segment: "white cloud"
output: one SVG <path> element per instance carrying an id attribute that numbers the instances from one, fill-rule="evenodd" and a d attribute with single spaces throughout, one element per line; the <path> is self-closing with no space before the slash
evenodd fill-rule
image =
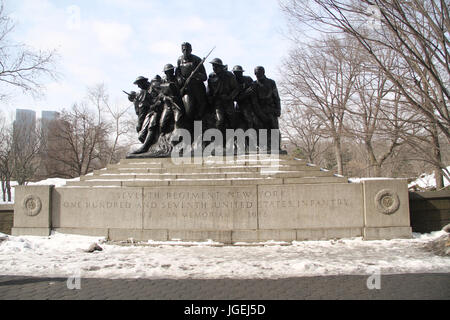
<path id="1" fill-rule="evenodd" d="M 133 30 L 131 25 L 114 22 L 93 21 L 91 24 L 92 28 L 96 35 L 102 50 L 111 54 L 123 56 L 129 55 L 128 47 L 127 46 L 127 42 L 132 34 Z"/>
<path id="2" fill-rule="evenodd" d="M 186 32 L 186 30 L 193 31 L 203 31 L 207 26 L 207 24 L 204 19 L 199 18 L 201 17 L 195 16 L 190 16 L 192 17 L 188 17 L 185 22 L 182 23 L 182 26 L 183 24 Z"/>
<path id="3" fill-rule="evenodd" d="M 188 40 L 193 46 L 193 53 L 203 58 L 215 45 L 217 48 L 207 61 L 219 56 L 231 68 L 236 64 L 241 64 L 251 76 L 255 64 L 263 64 L 270 74 L 283 51 L 281 43 L 271 31 L 274 15 L 274 5 L 255 1 L 232 2 L 208 1 L 189 2 L 180 0 L 162 1 L 138 0 L 79 0 L 64 4 L 55 0 L 22 0 L 14 3 L 16 9 L 14 13 L 18 21 L 17 37 L 24 43 L 42 49 L 56 48 L 60 56 L 60 71 L 63 75 L 62 84 L 58 89 L 51 84 L 47 91 L 47 100 L 37 101 L 34 106 L 57 105 L 66 107 L 84 95 L 86 86 L 99 82 L 104 82 L 110 90 L 112 99 L 118 96 L 123 99 L 121 89 L 130 90 L 134 87 L 132 83 L 138 75 L 152 77 L 157 73 L 161 74 L 163 66 L 167 63 L 175 64 L 177 59 L 181 54 L 180 44 Z M 20 98 L 19 104 L 28 107 L 34 104 L 30 98 Z M 206 63 L 207 72 L 212 70 L 211 65 Z M 77 5 L 80 9 L 77 17 Z"/>
<path id="4" fill-rule="evenodd" d="M 179 51 L 180 46 L 179 44 L 174 42 L 174 41 L 163 40 L 163 41 L 152 42 L 149 47 L 151 53 L 159 54 L 164 55 L 173 55 L 174 53 Z"/>

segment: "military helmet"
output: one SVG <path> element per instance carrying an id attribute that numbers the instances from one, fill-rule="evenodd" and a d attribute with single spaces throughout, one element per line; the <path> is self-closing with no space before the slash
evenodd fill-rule
<path id="1" fill-rule="evenodd" d="M 255 73 L 255 74 L 260 71 L 260 72 L 265 73 L 265 71 L 264 67 L 260 66 L 257 66 L 254 71 Z"/>
<path id="2" fill-rule="evenodd" d="M 222 60 L 218 58 L 214 58 L 210 63 L 214 65 L 224 66 Z"/>
<path id="3" fill-rule="evenodd" d="M 186 47 L 192 50 L 192 45 L 188 42 L 183 42 L 181 46 L 182 47 Z"/>
<path id="4" fill-rule="evenodd" d="M 158 75 L 157 75 L 150 81 L 155 82 L 161 82 L 162 80 L 162 78 Z"/>
<path id="5" fill-rule="evenodd" d="M 237 65 L 231 70 L 234 72 L 245 72 L 245 70 L 243 70 L 242 66 L 238 65 Z"/>
<path id="6" fill-rule="evenodd" d="M 137 84 L 143 82 L 147 82 L 148 80 L 149 79 L 142 76 L 140 76 L 135 80 L 134 84 Z"/>
<path id="7" fill-rule="evenodd" d="M 164 70 L 163 70 L 164 72 L 169 71 L 175 69 L 175 67 L 171 64 L 167 64 L 164 66 Z"/>

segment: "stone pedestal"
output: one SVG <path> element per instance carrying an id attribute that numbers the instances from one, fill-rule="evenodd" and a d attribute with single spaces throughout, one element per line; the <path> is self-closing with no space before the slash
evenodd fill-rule
<path id="1" fill-rule="evenodd" d="M 408 197 L 406 181 L 391 179 L 365 181 L 361 183 L 348 183 L 347 179 L 301 161 L 284 156 L 274 157 L 257 156 L 196 158 L 182 164 L 171 159 L 128 159 L 88 176 L 81 177 L 80 182 L 69 182 L 65 187 L 21 187 L 16 190 L 17 221 L 14 234 L 37 234 L 48 235 L 50 229 L 65 233 L 104 236 L 113 240 L 166 240 L 205 241 L 209 239 L 223 243 L 277 241 L 314 240 L 357 237 L 363 237 L 368 240 L 410 237 Z"/>
<path id="2" fill-rule="evenodd" d="M 52 196 L 53 186 L 15 186 L 15 193 L 14 218 L 14 226 L 12 229 L 12 235 L 16 236 L 20 235 L 49 236 L 52 228 Z"/>
<path id="3" fill-rule="evenodd" d="M 366 240 L 377 239 L 387 239 L 411 237 L 412 231 L 410 226 L 409 203 L 409 199 L 406 179 L 381 179 L 379 180 L 369 180 L 363 181 L 365 206 L 364 209 L 364 237 Z"/>

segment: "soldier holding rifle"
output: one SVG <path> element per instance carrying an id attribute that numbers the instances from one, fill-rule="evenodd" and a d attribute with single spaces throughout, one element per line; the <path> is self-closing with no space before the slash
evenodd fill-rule
<path id="1" fill-rule="evenodd" d="M 264 129 L 269 129 L 269 138 L 270 136 L 270 130 L 275 129 L 279 129 L 279 123 L 278 119 L 281 114 L 281 104 L 279 95 L 275 81 L 266 77 L 264 67 L 260 66 L 255 68 L 255 75 L 257 79 L 253 85 L 255 91 L 256 97 L 257 102 L 260 108 L 258 114 L 260 116 L 264 126 Z M 269 149 L 273 148 L 272 147 L 271 139 L 269 139 L 268 144 Z M 279 147 L 281 140 L 281 136 L 278 137 Z"/>
<path id="2" fill-rule="evenodd" d="M 186 42 L 181 45 L 183 55 L 178 59 L 176 72 L 176 76 L 181 87 L 181 94 L 186 116 L 192 120 L 201 120 L 207 108 L 206 88 L 204 83 L 207 79 L 207 75 L 203 64 L 204 62 L 204 58 L 203 60 L 197 56 L 192 54 L 192 47 L 190 43 Z"/>
<path id="3" fill-rule="evenodd" d="M 238 84 L 235 77 L 231 72 L 227 71 L 227 67 L 223 63 L 221 59 L 215 58 L 210 63 L 212 64 L 214 72 L 210 74 L 208 81 L 208 88 L 207 95 L 210 103 L 215 111 L 216 127 L 218 129 L 225 133 L 225 129 L 233 129 L 236 127 L 234 101 L 235 98 L 239 92 Z"/>
<path id="4" fill-rule="evenodd" d="M 133 83 L 138 86 L 142 91 L 136 96 L 131 93 L 128 98 L 135 104 L 135 110 L 138 116 L 138 124 L 136 129 L 139 134 L 139 141 L 143 143 L 143 145 L 131 154 L 141 154 L 147 152 L 150 147 L 155 141 L 159 134 L 159 119 L 161 114 L 162 102 L 159 93 L 161 82 L 161 78 L 157 75 L 150 84 L 147 78 L 141 76 L 136 79 L 137 80 Z"/>
<path id="5" fill-rule="evenodd" d="M 166 64 L 164 68 L 165 77 L 161 86 L 161 93 L 163 96 L 164 103 L 164 107 L 162 113 L 160 123 L 160 127 L 162 132 L 170 132 L 174 124 L 177 128 L 180 126 L 180 122 L 184 114 L 184 108 L 182 108 L 182 102 L 180 93 L 180 89 L 175 74 L 175 67 L 171 64 Z"/>

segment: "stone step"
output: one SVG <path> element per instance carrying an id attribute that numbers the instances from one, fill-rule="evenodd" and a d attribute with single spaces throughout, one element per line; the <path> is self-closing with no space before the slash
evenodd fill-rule
<path id="1" fill-rule="evenodd" d="M 101 179 L 80 181 L 68 181 L 65 187 L 153 187 L 174 185 L 179 186 L 218 186 L 237 185 L 241 186 L 246 185 L 262 185 L 303 184 L 347 184 L 349 180 L 345 177 L 341 177 L 332 176 L 328 177 L 315 177 L 293 178 L 262 178 L 232 179 L 228 178 L 222 179 L 169 179 L 165 180 L 157 179 L 116 180 Z"/>
<path id="2" fill-rule="evenodd" d="M 188 168 L 211 167 L 222 166 L 220 167 L 240 166 L 244 166 L 248 165 L 253 166 L 258 165 L 262 166 L 264 165 L 268 166 L 287 165 L 306 165 L 307 163 L 302 160 L 286 160 L 280 159 L 270 160 L 272 159 L 254 161 L 248 160 L 227 161 L 223 162 L 205 159 L 205 160 L 197 162 L 174 162 L 170 160 L 168 161 L 155 161 L 157 160 L 149 161 L 121 162 L 121 163 L 107 166 L 111 169 L 124 168 L 164 168 L 183 167 Z"/>
<path id="3" fill-rule="evenodd" d="M 199 164 L 186 164 L 174 165 L 176 164 L 166 165 L 154 163 L 143 163 L 123 164 L 109 165 L 105 170 L 109 170 L 138 169 L 149 169 L 156 170 L 160 169 L 173 170 L 191 170 L 196 169 L 213 170 L 216 168 L 221 168 L 225 169 L 230 168 L 269 168 L 288 167 L 305 168 L 305 170 L 319 170 L 320 167 L 309 165 L 307 165 L 304 163 L 294 161 L 292 162 L 281 162 L 259 163 L 225 163 L 221 164 L 219 163 L 215 163 L 207 164 L 209 163 Z"/>
<path id="4" fill-rule="evenodd" d="M 271 159 L 292 160 L 296 159 L 292 156 L 286 155 L 272 155 L 242 155 L 240 156 L 230 156 L 232 157 L 224 156 L 197 157 L 188 158 L 184 158 L 188 161 L 191 162 L 199 163 L 207 161 L 219 162 L 230 161 L 255 161 L 259 160 L 262 161 L 266 161 Z M 173 162 L 173 158 L 153 158 L 131 159 L 121 159 L 120 162 L 121 164 L 142 163 L 168 163 Z M 304 161 L 305 160 L 297 159 L 300 161 Z"/>
<path id="5" fill-rule="evenodd" d="M 220 167 L 208 168 L 202 168 L 204 167 L 196 168 L 191 168 L 175 167 L 173 168 L 123 168 L 102 170 L 98 170 L 94 171 L 94 175 L 107 174 L 122 174 L 153 173 L 168 173 L 172 174 L 185 173 L 224 173 L 232 171 L 235 172 L 259 172 L 260 167 L 247 167 L 225 168 Z"/>
<path id="6" fill-rule="evenodd" d="M 169 179 L 190 179 L 188 180 L 197 179 L 217 179 L 230 178 L 234 179 L 245 178 L 264 178 L 268 177 L 279 178 L 291 178 L 314 177 L 326 177 L 333 176 L 333 173 L 325 171 L 286 171 L 282 172 L 276 171 L 263 171 L 259 172 L 238 172 L 216 173 L 204 172 L 206 173 L 180 173 L 176 174 L 160 173 L 125 174 L 109 174 L 93 175 L 80 177 L 80 180 L 84 181 L 100 179 L 107 180 L 123 180 L 146 179 L 160 179 L 164 180 Z"/>
<path id="7" fill-rule="evenodd" d="M 130 167 L 109 168 L 105 170 L 95 170 L 93 175 L 112 174 L 130 174 L 153 173 L 166 173 L 170 174 L 191 173 L 218 173 L 241 172 L 254 172 L 277 171 L 320 171 L 321 168 L 302 165 L 285 165 L 276 167 L 266 166 L 233 166 L 225 167 L 221 166 L 213 167 L 206 167 L 188 168 L 180 166 L 169 168 L 150 168 L 142 167 L 138 168 Z"/>

